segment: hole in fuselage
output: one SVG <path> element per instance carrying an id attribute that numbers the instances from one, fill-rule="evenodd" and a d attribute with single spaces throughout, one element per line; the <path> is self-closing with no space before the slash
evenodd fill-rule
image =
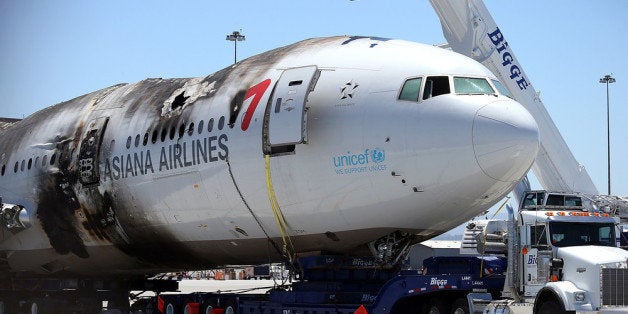
<path id="1" fill-rule="evenodd" d="M 181 94 L 177 95 L 173 101 L 171 105 L 171 110 L 174 110 L 184 105 L 186 100 L 190 97 L 188 96 L 184 96 L 184 92 L 181 92 Z"/>

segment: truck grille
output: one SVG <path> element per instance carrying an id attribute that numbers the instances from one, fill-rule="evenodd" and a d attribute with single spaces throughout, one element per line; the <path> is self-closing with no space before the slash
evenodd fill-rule
<path id="1" fill-rule="evenodd" d="M 602 291 L 602 306 L 628 306 L 628 269 L 608 268 L 602 268 L 602 282 L 601 287 Z"/>

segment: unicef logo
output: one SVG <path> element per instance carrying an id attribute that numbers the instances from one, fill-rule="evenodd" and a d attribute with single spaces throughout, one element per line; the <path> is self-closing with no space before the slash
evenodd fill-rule
<path id="1" fill-rule="evenodd" d="M 359 174 L 363 173 L 381 171 L 386 171 L 387 166 L 384 162 L 386 158 L 385 151 L 376 147 L 372 149 L 368 148 L 356 153 L 348 151 L 344 154 L 333 156 L 333 166 L 334 164 L 336 174 L 341 175 Z"/>
<path id="2" fill-rule="evenodd" d="M 385 155 L 385 151 L 375 147 L 371 153 L 371 158 L 374 163 L 380 163 L 384 161 L 386 156 Z"/>

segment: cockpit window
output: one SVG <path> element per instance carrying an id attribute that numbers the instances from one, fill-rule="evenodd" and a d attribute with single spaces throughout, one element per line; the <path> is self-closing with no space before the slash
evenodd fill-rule
<path id="1" fill-rule="evenodd" d="M 454 86 L 456 94 L 495 94 L 495 92 L 486 79 L 482 78 L 456 77 L 454 77 Z"/>
<path id="2" fill-rule="evenodd" d="M 430 76 L 432 77 L 427 77 L 425 86 L 423 94 L 423 98 L 424 100 L 429 98 L 434 97 L 441 95 L 450 93 L 449 77 L 445 76 Z"/>
<path id="3" fill-rule="evenodd" d="M 506 88 L 500 81 L 496 80 L 491 80 L 496 88 L 498 89 L 499 93 L 510 98 L 514 98 L 512 96 Z"/>
<path id="4" fill-rule="evenodd" d="M 414 78 L 406 80 L 399 95 L 399 100 L 418 101 L 422 80 L 421 76 L 418 78 Z"/>

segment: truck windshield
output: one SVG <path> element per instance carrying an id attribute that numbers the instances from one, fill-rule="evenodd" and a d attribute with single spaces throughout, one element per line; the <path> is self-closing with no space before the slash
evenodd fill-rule
<path id="1" fill-rule="evenodd" d="M 553 246 L 559 247 L 576 246 L 588 245 L 611 246 L 615 246 L 615 230 L 613 224 L 590 223 L 558 222 L 550 222 L 549 227 L 551 241 Z"/>

